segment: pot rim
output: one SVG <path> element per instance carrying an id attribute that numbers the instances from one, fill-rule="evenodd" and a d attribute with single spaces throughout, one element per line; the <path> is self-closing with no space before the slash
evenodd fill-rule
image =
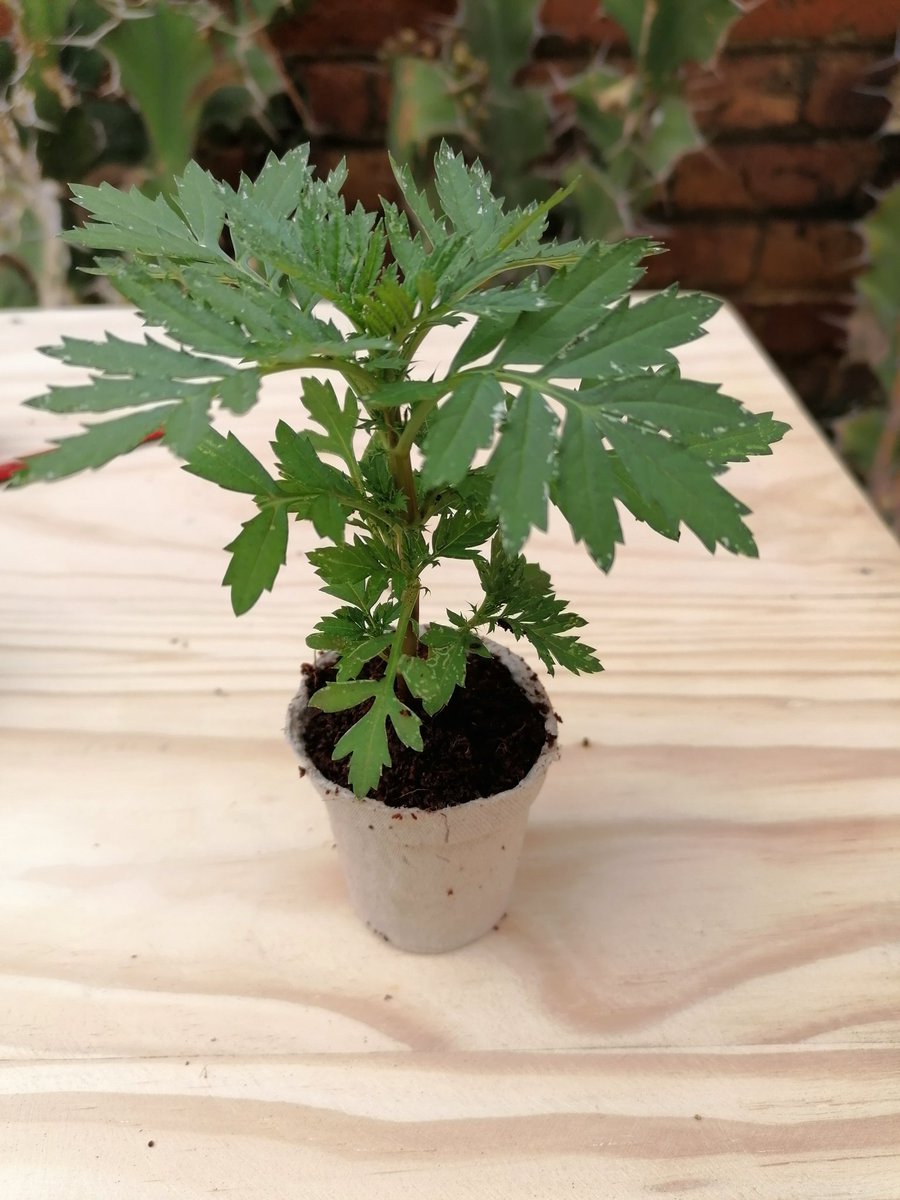
<path id="1" fill-rule="evenodd" d="M 513 650 L 487 637 L 480 637 L 479 641 L 508 668 L 515 681 L 530 700 L 544 705 L 546 709 L 544 720 L 546 740 L 537 758 L 527 773 L 513 788 L 438 809 L 423 809 L 412 806 L 394 806 L 374 797 L 358 797 L 350 790 L 324 776 L 307 755 L 303 738 L 304 715 L 308 707 L 308 687 L 305 677 L 289 704 L 284 734 L 310 781 L 319 793 L 331 801 L 340 800 L 369 805 L 375 810 L 390 814 L 407 811 L 422 814 L 427 817 L 452 812 L 472 812 L 481 807 L 492 805 L 533 785 L 560 756 L 558 741 L 558 721 L 547 693 L 533 668 Z M 319 662 L 327 662 L 333 651 L 319 655 Z"/>

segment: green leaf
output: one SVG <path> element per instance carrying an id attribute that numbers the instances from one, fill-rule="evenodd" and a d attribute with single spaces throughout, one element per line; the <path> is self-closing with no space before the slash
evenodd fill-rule
<path id="1" fill-rule="evenodd" d="M 226 187 L 192 161 L 188 163 L 181 177 L 176 180 L 176 195 L 178 206 L 200 245 L 214 250 L 218 248 L 224 222 L 226 203 Z"/>
<path id="2" fill-rule="evenodd" d="M 70 365 L 102 371 L 112 376 L 131 377 L 162 377 L 167 380 L 182 380 L 212 378 L 236 373 L 234 368 L 216 359 L 207 358 L 165 345 L 149 337 L 143 342 L 130 342 L 107 333 L 106 341 L 96 342 L 62 336 L 62 345 L 42 347 L 40 352 Z"/>
<path id="3" fill-rule="evenodd" d="M 751 533 L 740 519 L 747 509 L 718 484 L 706 464 L 669 439 L 639 427 L 598 414 L 595 418 L 597 424 L 619 456 L 622 466 L 631 478 L 638 494 L 658 506 L 672 524 L 683 523 L 689 527 L 708 550 L 713 551 L 717 543 L 733 553 L 756 557 L 757 549 Z"/>
<path id="4" fill-rule="evenodd" d="M 53 450 L 31 457 L 27 462 L 27 467 L 13 476 L 9 486 L 22 486 L 28 483 L 60 479 L 87 469 L 97 469 L 118 456 L 134 449 L 151 434 L 161 429 L 175 406 L 166 405 L 150 409 L 145 409 L 108 421 L 85 427 L 85 432 L 59 440 Z"/>
<path id="5" fill-rule="evenodd" d="M 730 0 L 699 0 L 687 6 L 682 0 L 657 0 L 657 9 L 649 34 L 646 57 L 646 66 L 652 80 L 658 85 L 674 76 L 680 66 L 688 62 L 704 63 L 714 54 L 730 23 L 740 15 L 740 9 Z"/>
<path id="6" fill-rule="evenodd" d="M 626 34 L 630 46 L 633 53 L 637 52 L 640 45 L 640 38 L 643 21 L 646 0 L 604 0 L 604 10 L 606 14 L 620 25 Z"/>
<path id="7" fill-rule="evenodd" d="M 675 371 L 662 371 L 630 378 L 609 380 L 597 385 L 589 385 L 572 394 L 572 402 L 584 407 L 588 413 L 602 412 L 627 419 L 630 423 L 667 431 L 680 442 L 695 436 L 712 436 L 741 430 L 753 424 L 756 418 L 736 400 L 721 393 L 716 385 L 681 378 Z"/>
<path id="8" fill-rule="evenodd" d="M 213 71 L 215 60 L 208 44 L 191 15 L 177 10 L 167 3 L 142 12 L 140 18 L 119 22 L 98 44 L 112 59 L 124 89 L 136 103 L 146 125 L 155 156 L 155 169 L 159 179 L 166 182 L 186 165 L 194 145 L 202 107 L 202 85 Z"/>
<path id="9" fill-rule="evenodd" d="M 469 632 L 440 625 L 431 625 L 421 639 L 428 649 L 427 659 L 405 656 L 401 659 L 400 672 L 413 695 L 421 700 L 428 715 L 432 716 L 448 703 L 457 686 L 464 686 L 467 660 L 471 638 Z"/>
<path id="10" fill-rule="evenodd" d="M 350 388 L 346 393 L 344 405 L 342 409 L 332 384 L 312 377 L 305 377 L 302 382 L 301 399 L 312 420 L 323 428 L 324 434 L 314 434 L 314 443 L 320 452 L 333 454 L 343 460 L 352 469 L 356 462 L 353 441 L 359 416 L 358 402 Z"/>
<path id="11" fill-rule="evenodd" d="M 440 245 L 445 237 L 445 223 L 435 215 L 424 193 L 417 188 L 408 167 L 399 165 L 391 155 L 390 164 L 397 184 L 412 215 L 432 247 Z"/>
<path id="12" fill-rule="evenodd" d="M 511 553 L 517 552 L 525 542 L 532 526 L 546 530 L 548 487 L 553 464 L 556 418 L 539 393 L 528 387 L 523 387 L 513 403 L 510 413 L 490 462 L 493 479 L 491 506 L 498 516 L 504 547 Z"/>
<path id="13" fill-rule="evenodd" d="M 478 449 L 489 447 L 493 441 L 495 421 L 505 412 L 506 394 L 496 380 L 487 376 L 473 375 L 462 380 L 431 417 L 423 446 L 425 461 L 422 479 L 425 487 L 431 489 L 443 484 L 456 485 L 466 474 Z"/>
<path id="14" fill-rule="evenodd" d="M 702 145 L 702 139 L 694 122 L 690 108 L 684 99 L 679 96 L 668 96 L 661 100 L 655 111 L 651 131 L 637 150 L 655 179 L 664 178 L 683 155 Z"/>
<path id="15" fill-rule="evenodd" d="M 368 612 L 355 607 L 343 606 L 334 613 L 320 619 L 314 628 L 314 632 L 307 637 L 306 643 L 310 648 L 327 652 L 334 651 L 341 654 L 351 650 L 367 637 L 369 632 Z"/>
<path id="16" fill-rule="evenodd" d="M 380 689 L 380 681 L 361 680 L 333 682 L 314 692 L 309 701 L 310 706 L 325 712 L 332 713 L 346 710 L 366 701 L 376 695 Z"/>
<path id="17" fill-rule="evenodd" d="M 245 413 L 257 403 L 260 381 L 260 373 L 255 369 L 243 369 L 225 376 L 219 383 L 217 389 L 219 401 L 225 409 L 240 415 Z"/>
<path id="18" fill-rule="evenodd" d="M 391 101 L 388 119 L 390 151 L 399 162 L 414 162 L 427 152 L 432 142 L 439 137 L 466 133 L 466 123 L 456 90 L 456 83 L 451 69 L 442 62 L 426 60 L 411 54 L 394 57 L 391 63 Z"/>
<path id="19" fill-rule="evenodd" d="M 374 544 L 356 536 L 351 544 L 322 548 L 309 552 L 308 559 L 318 574 L 330 588 L 343 583 L 361 583 L 384 572 L 385 566 L 375 549 Z"/>
<path id="20" fill-rule="evenodd" d="M 195 447 L 183 469 L 189 473 L 214 483 L 227 490 L 257 496 L 273 496 L 277 495 L 275 481 L 262 465 L 234 434 L 229 432 L 225 437 L 210 427 L 203 439 Z"/>
<path id="21" fill-rule="evenodd" d="M 285 504 L 271 502 L 254 517 L 242 524 L 242 532 L 225 548 L 233 555 L 222 582 L 231 588 L 232 607 L 237 616 L 252 608 L 264 591 L 271 591 L 280 568 L 286 561 L 288 534 L 288 519 Z"/>
<path id="22" fill-rule="evenodd" d="M 495 360 L 505 363 L 544 364 L 555 359 L 581 338 L 597 329 L 608 316 L 605 305 L 624 296 L 641 276 L 640 261 L 653 249 L 653 244 L 644 239 L 634 239 L 609 246 L 589 247 L 575 266 L 561 271 L 547 284 L 543 294 L 552 304 L 547 309 L 522 314 L 505 339 Z"/>
<path id="23" fill-rule="evenodd" d="M 355 794 L 359 797 L 366 796 L 378 786 L 383 768 L 391 766 L 392 762 L 388 746 L 386 726 L 387 713 L 386 704 L 378 703 L 383 691 L 366 713 L 341 737 L 333 751 L 333 759 L 339 760 L 350 755 L 349 782 Z"/>
<path id="24" fill-rule="evenodd" d="M 457 511 L 443 515 L 435 528 L 432 538 L 432 553 L 435 558 L 472 558 L 478 548 L 494 536 L 497 526 L 497 518 L 488 518 L 481 512 Z"/>
<path id="25" fill-rule="evenodd" d="M 554 673 L 557 664 L 575 672 L 594 672 L 602 669 L 592 649 L 570 634 L 570 630 L 585 626 L 585 621 L 575 613 L 567 611 L 567 603 L 556 597 L 549 576 L 535 564 L 528 563 L 521 555 L 510 555 L 505 551 L 499 538 L 494 539 L 490 560 L 480 559 L 476 563 L 485 596 L 485 605 L 491 630 L 500 624 L 517 638 L 526 638 L 534 647 L 550 673 Z"/>
<path id="26" fill-rule="evenodd" d="M 596 325 L 576 342 L 564 347 L 543 368 L 542 375 L 547 378 L 590 378 L 607 374 L 622 375 L 659 364 L 676 364 L 671 349 L 696 339 L 704 333 L 704 322 L 710 319 L 720 307 L 720 301 L 698 294 L 682 295 L 671 287 L 637 304 L 623 304 L 601 316 Z"/>
<path id="27" fill-rule="evenodd" d="M 309 163 L 309 145 L 305 144 L 288 151 L 281 159 L 271 152 L 253 184 L 244 177 L 241 186 L 241 194 L 255 205 L 262 206 L 271 217 L 278 218 L 288 218 L 297 208 L 301 195 L 308 189 L 312 175 Z"/>
<path id="28" fill-rule="evenodd" d="M 176 406 L 166 421 L 164 439 L 165 444 L 178 456 L 188 458 L 210 430 L 209 417 L 210 395 L 202 395 L 186 399 Z"/>
<path id="29" fill-rule="evenodd" d="M 106 182 L 96 187 L 72 184 L 70 189 L 76 202 L 95 218 L 81 229 L 68 231 L 63 235 L 65 240 L 96 249 L 134 252 L 152 258 L 163 256 L 191 261 L 214 261 L 226 258 L 218 247 L 211 250 L 200 245 L 182 218 L 161 194 L 151 198 L 134 188 L 127 192 L 119 191 Z"/>
<path id="30" fill-rule="evenodd" d="M 284 478 L 290 482 L 291 488 L 310 495 L 319 494 L 353 496 L 356 492 L 349 480 L 342 472 L 320 460 L 312 445 L 308 434 L 295 431 L 281 419 L 276 426 L 276 436 L 271 444 L 277 455 L 279 467 Z"/>
<path id="31" fill-rule="evenodd" d="M 27 406 L 42 411 L 58 413 L 98 413 L 158 403 L 167 400 L 203 398 L 208 405 L 214 391 L 210 385 L 199 385 L 143 376 L 132 379 L 114 379 L 101 377 L 88 384 L 74 387 L 52 387 L 46 395 L 33 398 L 25 402 Z"/>
<path id="32" fill-rule="evenodd" d="M 781 440 L 791 427 L 786 423 L 774 420 L 771 412 L 754 415 L 752 422 L 734 430 L 718 432 L 721 427 L 710 432 L 698 432 L 684 441 L 691 453 L 715 468 L 721 468 L 730 463 L 748 461 L 749 456 L 772 454 L 771 445 Z"/>
<path id="33" fill-rule="evenodd" d="M 615 501 L 615 482 L 609 457 L 598 429 L 579 409 L 572 407 L 567 412 L 563 433 L 559 443 L 557 477 L 553 491 L 554 500 L 570 524 L 575 540 L 584 542 L 592 558 L 602 570 L 609 571 L 613 564 L 616 545 L 624 541 Z"/>
<path id="34" fill-rule="evenodd" d="M 337 677 L 339 682 L 355 679 L 367 664 L 388 649 L 396 636 L 394 631 L 390 629 L 376 636 L 369 636 L 344 649 L 338 662 Z"/>
<path id="35" fill-rule="evenodd" d="M 152 280 L 137 264 L 122 264 L 110 270 L 109 277 L 114 286 L 139 309 L 149 324 L 164 327 L 173 339 L 203 352 L 237 358 L 243 357 L 247 349 L 247 335 L 235 324 L 188 297 L 176 283 L 165 279 Z"/>

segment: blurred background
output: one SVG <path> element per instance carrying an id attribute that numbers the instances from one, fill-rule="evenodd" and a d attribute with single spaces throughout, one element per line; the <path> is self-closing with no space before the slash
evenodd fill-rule
<path id="1" fill-rule="evenodd" d="M 307 141 L 322 172 L 347 157 L 347 199 L 377 208 L 380 196 L 397 200 L 387 152 L 408 163 L 427 188 L 431 155 L 442 137 L 486 163 L 501 193 L 516 204 L 543 197 L 577 175 L 581 184 L 558 216 L 558 234 L 612 238 L 648 231 L 669 248 L 647 264 L 651 287 L 677 281 L 731 300 L 869 491 L 888 523 L 900 532 L 900 81 L 896 71 L 899 0 L 407 0 L 0 0 L 0 307 L 106 302 L 115 298 L 56 235 L 80 220 L 64 184 L 108 182 L 163 191 L 191 157 L 230 183 L 259 169 L 267 154 Z"/>

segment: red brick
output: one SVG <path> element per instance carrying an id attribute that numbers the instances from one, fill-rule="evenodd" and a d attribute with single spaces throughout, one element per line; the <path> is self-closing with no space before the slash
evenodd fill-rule
<path id="1" fill-rule="evenodd" d="M 805 356 L 842 348 L 846 340 L 846 322 L 851 310 L 851 304 L 827 298 L 811 302 L 759 304 L 743 302 L 738 305 L 741 314 L 755 335 L 773 356 Z"/>
<path id="2" fill-rule="evenodd" d="M 760 227 L 754 221 L 725 221 L 713 223 L 688 222 L 663 229 L 652 229 L 651 233 L 668 247 L 668 252 L 647 260 L 646 286 L 661 287 L 676 281 L 688 288 L 699 288 L 725 294 L 743 289 L 750 283 L 761 235 Z"/>
<path id="3" fill-rule="evenodd" d="M 679 212 L 714 210 L 750 211 L 826 209 L 840 205 L 862 209 L 866 202 L 866 189 L 874 174 L 878 161 L 878 147 L 873 141 L 836 139 L 807 143 L 748 143 L 724 144 L 686 156 L 677 164 L 666 188 L 668 209 Z"/>
<path id="4" fill-rule="evenodd" d="M 274 39 L 281 55 L 321 58 L 374 54 L 379 50 L 386 39 L 408 29 L 431 35 L 456 14 L 457 0 L 314 0 L 305 11 L 280 22 L 274 31 Z"/>
<path id="5" fill-rule="evenodd" d="M 847 411 L 848 407 L 862 399 L 859 372 L 856 368 L 848 368 L 839 349 L 812 355 L 795 357 L 791 356 L 773 355 L 779 368 L 812 413 L 823 420 L 829 420 Z"/>
<path id="6" fill-rule="evenodd" d="M 889 111 L 889 101 L 882 95 L 871 94 L 873 90 L 883 88 L 890 77 L 891 65 L 875 52 L 857 51 L 829 51 L 816 56 L 815 70 L 801 115 L 804 120 L 817 129 L 874 133 L 884 121 Z"/>
<path id="7" fill-rule="evenodd" d="M 306 98 L 318 134 L 357 140 L 372 140 L 384 135 L 389 93 L 388 71 L 385 65 L 366 61 L 350 62 L 319 61 L 299 64 L 294 72 L 296 80 Z"/>
<path id="8" fill-rule="evenodd" d="M 854 274 L 861 264 L 862 244 L 859 235 L 848 226 L 836 221 L 802 221 L 770 220 L 766 224 L 762 243 L 752 282 L 755 288 L 782 289 L 787 292 L 810 288 L 834 290 L 850 288 Z"/>
<path id="9" fill-rule="evenodd" d="M 688 77 L 687 90 L 699 127 L 710 138 L 731 130 L 758 130 L 795 125 L 799 119 L 806 90 L 806 78 L 809 68 L 806 56 L 791 50 L 755 55 L 723 56 L 714 69 L 692 71 Z"/>
<path id="10" fill-rule="evenodd" d="M 624 48 L 628 45 L 626 37 L 620 27 L 608 17 L 604 16 L 596 0 L 544 0 L 539 14 L 543 32 L 569 41 L 587 42 L 593 45 L 613 46 Z"/>
<path id="11" fill-rule="evenodd" d="M 330 147 L 316 147 L 313 157 L 319 173 L 323 175 L 332 169 L 343 158 L 347 159 L 348 177 L 343 193 L 349 207 L 359 201 L 369 211 L 381 211 L 380 197 L 395 201 L 399 201 L 399 192 L 390 167 L 387 152 L 380 149 L 349 149 L 344 151 Z"/>
<path id="12" fill-rule="evenodd" d="M 850 42 L 892 41 L 900 24 L 900 11 L 896 0 L 763 0 L 735 23 L 729 37 L 729 43 L 770 43 L 775 40 L 842 40 Z"/>

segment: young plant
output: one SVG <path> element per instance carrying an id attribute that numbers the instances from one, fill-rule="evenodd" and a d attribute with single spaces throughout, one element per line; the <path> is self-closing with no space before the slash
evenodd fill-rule
<path id="1" fill-rule="evenodd" d="M 272 586 L 285 559 L 291 520 L 309 520 L 324 544 L 308 554 L 325 592 L 341 603 L 306 639 L 311 648 L 338 652 L 337 679 L 313 695 L 312 705 L 332 711 L 370 705 L 334 748 L 359 796 L 372 791 L 389 762 L 388 725 L 406 746 L 422 749 L 421 724 L 441 709 L 465 678 L 467 655 L 480 649 L 477 633 L 500 627 L 531 643 L 548 670 L 599 671 L 596 653 L 572 632 L 585 624 L 554 591 L 547 573 L 520 553 L 533 527 L 546 529 L 549 504 L 558 507 L 596 565 L 608 572 L 623 537 L 619 506 L 672 540 L 687 525 L 709 550 L 756 555 L 744 507 L 717 482 L 729 463 L 766 453 L 788 428 L 767 414 L 756 416 L 712 385 L 681 378 L 672 348 L 698 337 L 718 302 L 671 288 L 635 304 L 628 296 L 653 245 L 642 239 L 615 244 L 541 243 L 548 212 L 562 191 L 543 204 L 505 211 L 483 170 L 442 146 L 435 162 L 436 212 L 402 168 L 394 168 L 417 228 L 391 203 L 379 217 L 342 204 L 343 167 L 324 181 L 313 179 L 304 148 L 268 162 L 257 180 L 232 190 L 191 164 L 168 197 L 79 186 L 74 195 L 93 218 L 74 238 L 93 249 L 130 255 L 97 258 L 97 269 L 175 343 L 64 340 L 46 353 L 97 373 L 88 385 L 53 389 L 29 405 L 57 413 L 119 413 L 33 457 L 12 481 L 19 485 L 96 468 L 157 433 L 194 475 L 248 496 L 256 510 L 232 542 L 225 578 L 236 614 L 247 611 Z M 307 377 L 299 381 L 299 412 L 274 430 L 274 472 L 256 458 L 232 432 L 223 437 L 210 423 L 214 405 L 239 414 L 251 407 L 264 374 L 310 367 L 331 372 L 334 382 Z M 421 579 L 426 568 L 450 558 L 473 560 L 481 589 L 466 611 L 420 625 Z M 430 329 L 474 318 L 452 361 L 439 377 L 414 378 L 417 352 Z M 490 451 L 484 465 L 473 466 L 478 451 Z M 221 248 L 226 228 L 233 254 Z"/>

